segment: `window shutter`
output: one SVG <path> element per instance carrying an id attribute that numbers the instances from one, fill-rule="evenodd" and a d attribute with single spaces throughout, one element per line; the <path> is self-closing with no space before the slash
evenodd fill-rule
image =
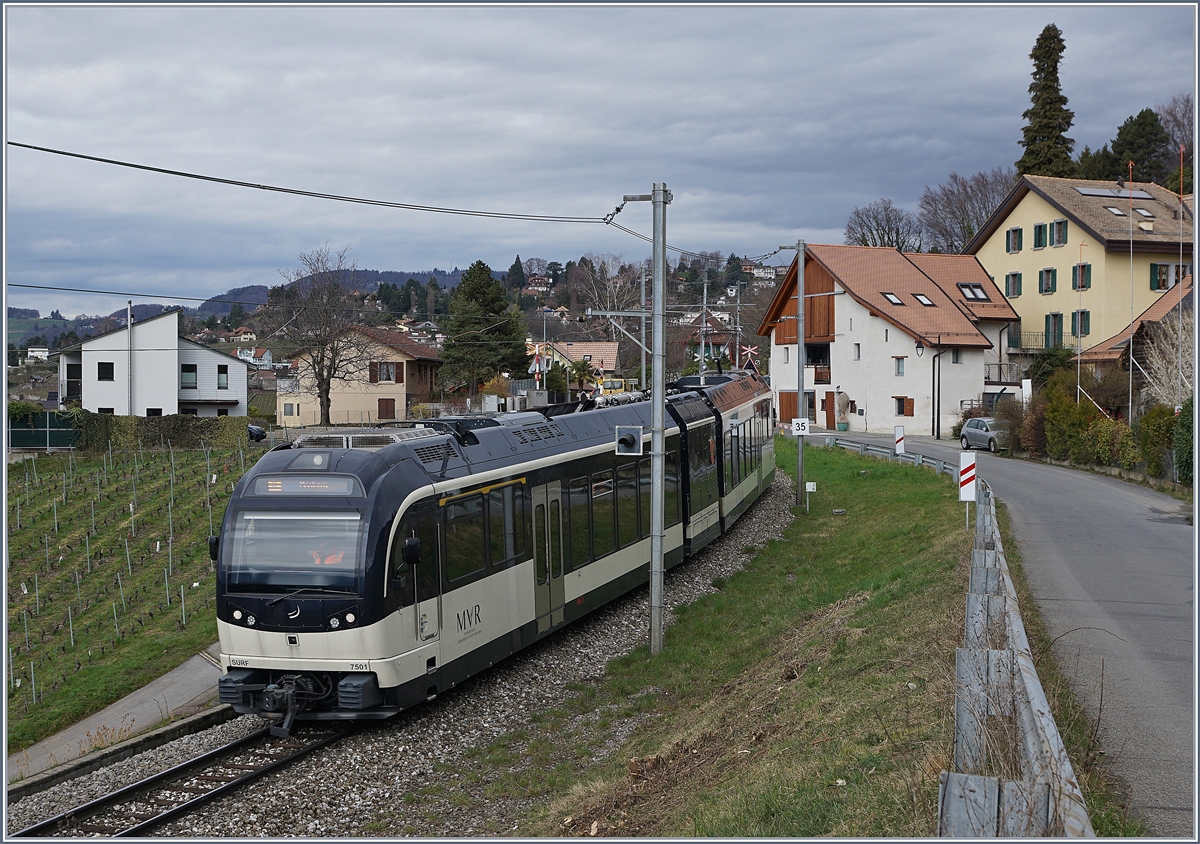
<path id="1" fill-rule="evenodd" d="M 396 368 L 395 377 L 396 383 L 401 385 L 405 383 L 405 373 L 406 361 L 396 361 Z"/>
<path id="2" fill-rule="evenodd" d="M 1006 232 L 1006 252 L 1012 252 L 1013 250 L 1012 242 L 1014 237 L 1014 233 L 1011 229 Z"/>
<path id="3" fill-rule="evenodd" d="M 1080 312 L 1076 311 L 1072 313 L 1071 328 L 1071 332 L 1072 336 L 1079 336 L 1079 326 Z"/>
<path id="4" fill-rule="evenodd" d="M 1067 243 L 1068 222 L 1064 220 L 1060 222 L 1061 228 L 1059 234 L 1059 239 L 1058 243 L 1061 245 Z"/>
<path id="5" fill-rule="evenodd" d="M 1158 264 L 1154 263 L 1150 263 L 1150 290 L 1158 290 Z"/>
<path id="6" fill-rule="evenodd" d="M 1051 314 L 1047 314 L 1045 318 L 1044 345 L 1047 349 L 1054 347 L 1053 336 L 1053 317 Z"/>
<path id="7" fill-rule="evenodd" d="M 915 402 L 914 398 L 909 397 L 904 399 L 904 415 L 908 417 L 914 416 L 914 406 Z"/>
<path id="8" fill-rule="evenodd" d="M 1056 268 L 1051 269 L 1050 282 L 1049 292 L 1053 294 L 1056 290 L 1056 284 L 1057 272 Z"/>
<path id="9" fill-rule="evenodd" d="M 1080 271 L 1080 265 L 1072 265 L 1072 290 L 1079 289 L 1080 283 L 1079 275 Z"/>
<path id="10" fill-rule="evenodd" d="M 1015 274 L 1015 291 L 1014 295 L 1020 296 L 1022 292 L 1022 274 L 1019 272 Z"/>
<path id="11" fill-rule="evenodd" d="M 373 361 L 369 363 L 369 383 L 378 383 L 379 379 L 379 364 Z"/>
<path id="12" fill-rule="evenodd" d="M 1084 265 L 1084 270 L 1083 289 L 1090 289 L 1091 283 L 1091 263 Z"/>
<path id="13" fill-rule="evenodd" d="M 1017 252 L 1021 250 L 1022 246 L 1023 228 L 1018 228 L 1016 231 L 1016 246 Z"/>
<path id="14" fill-rule="evenodd" d="M 1085 310 L 1081 314 L 1081 335 L 1087 336 L 1086 335 L 1090 334 L 1090 311 Z"/>

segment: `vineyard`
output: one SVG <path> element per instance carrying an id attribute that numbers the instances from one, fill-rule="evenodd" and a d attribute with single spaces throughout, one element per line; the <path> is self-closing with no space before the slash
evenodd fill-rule
<path id="1" fill-rule="evenodd" d="M 98 455 L 44 454 L 8 465 L 8 661 L 8 753 L 14 753 L 101 709 L 187 660 L 216 640 L 214 565 L 209 561 L 207 536 L 218 531 L 234 484 L 259 455 L 243 442 L 235 448 L 174 449 L 165 441 L 153 448 L 112 449 Z"/>

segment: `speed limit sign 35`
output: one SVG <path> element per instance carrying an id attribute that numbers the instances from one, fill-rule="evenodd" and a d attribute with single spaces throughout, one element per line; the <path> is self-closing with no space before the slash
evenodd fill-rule
<path id="1" fill-rule="evenodd" d="M 798 418 L 792 420 L 792 432 L 794 436 L 805 436 L 809 434 L 809 419 Z"/>

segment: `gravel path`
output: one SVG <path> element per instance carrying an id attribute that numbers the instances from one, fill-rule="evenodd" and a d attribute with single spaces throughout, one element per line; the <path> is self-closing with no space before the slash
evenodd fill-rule
<path id="1" fill-rule="evenodd" d="M 341 836 L 406 835 L 438 837 L 521 833 L 516 823 L 533 802 L 522 798 L 470 797 L 463 790 L 472 787 L 443 767 L 463 764 L 465 750 L 486 746 L 507 732 L 534 728 L 536 714 L 559 706 L 574 694 L 568 686 L 600 681 L 609 660 L 628 653 L 648 641 L 649 591 L 645 586 L 438 698 L 311 756 L 307 761 L 269 777 L 179 822 L 162 827 L 155 837 Z M 184 738 L 26 798 L 8 807 L 8 830 L 18 830 L 257 729 L 263 724 L 256 716 L 244 716 L 196 735 Z M 714 591 L 713 583 L 743 568 L 754 548 L 780 536 L 792 519 L 793 484 L 783 472 L 777 472 L 774 486 L 736 524 L 734 530 L 693 559 L 665 574 L 665 624 L 674 618 L 670 610 Z M 613 753 L 637 724 L 618 722 L 597 758 Z"/>

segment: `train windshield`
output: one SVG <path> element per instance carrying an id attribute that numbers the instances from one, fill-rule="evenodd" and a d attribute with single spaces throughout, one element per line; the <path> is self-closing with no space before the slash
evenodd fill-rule
<path id="1" fill-rule="evenodd" d="M 320 588 L 357 593 L 358 566 L 364 521 L 356 511 L 325 511 L 295 512 L 245 511 L 239 513 L 234 523 L 230 554 L 225 563 L 229 591 L 270 592 L 308 588 Z"/>

